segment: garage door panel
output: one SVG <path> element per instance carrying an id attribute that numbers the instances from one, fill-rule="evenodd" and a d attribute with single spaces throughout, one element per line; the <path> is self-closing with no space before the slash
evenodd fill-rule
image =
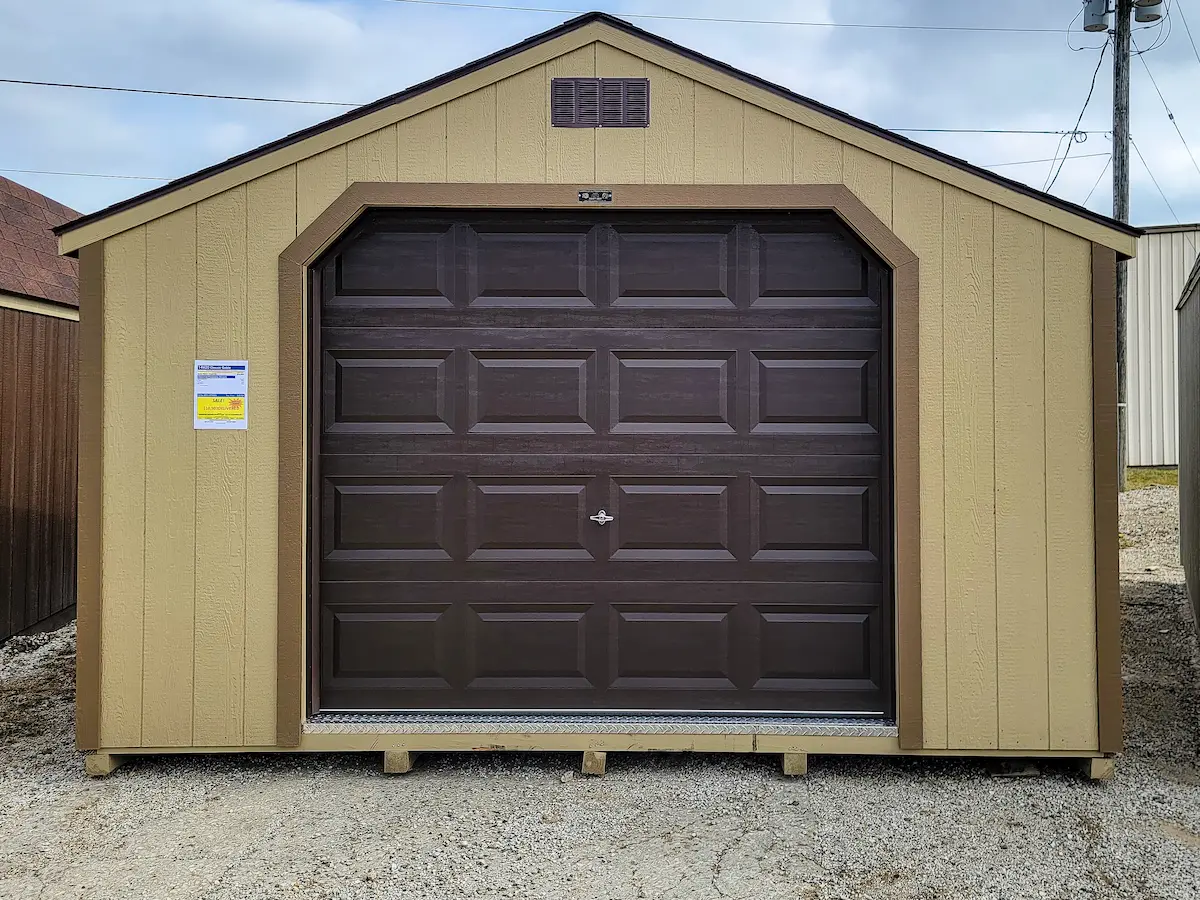
<path id="1" fill-rule="evenodd" d="M 683 433 L 732 434 L 737 431 L 738 392 L 736 353 L 726 351 L 618 351 L 610 353 L 609 401 L 611 432 L 615 434 L 660 434 Z"/>
<path id="2" fill-rule="evenodd" d="M 587 351 L 543 350 L 526 352 L 474 351 L 467 353 L 467 427 L 472 434 L 592 434 L 598 430 L 596 419 L 596 353 Z"/>
<path id="3" fill-rule="evenodd" d="M 632 225 L 606 228 L 608 298 L 611 305 L 618 308 L 732 309 L 739 305 L 735 296 L 738 252 L 736 227 L 712 228 L 677 224 L 673 230 Z"/>
<path id="4" fill-rule="evenodd" d="M 879 689 L 876 645 L 881 638 L 879 606 L 823 606 L 816 604 L 755 604 L 760 649 L 756 688 L 764 690 L 795 690 L 815 687 L 814 682 L 837 682 L 855 689 Z"/>
<path id="5" fill-rule="evenodd" d="M 455 656 L 451 643 L 454 637 L 450 603 L 435 604 L 425 603 L 386 608 L 331 604 L 324 608 L 324 621 L 327 643 L 322 657 L 329 680 L 348 686 L 351 681 L 363 682 L 384 679 L 395 689 L 449 690 L 452 684 L 451 662 Z"/>
<path id="6" fill-rule="evenodd" d="M 541 477 L 499 478 L 476 477 L 467 479 L 465 518 L 467 537 L 467 561 L 471 563 L 493 562 L 594 561 L 598 554 L 596 532 L 588 518 L 599 490 L 591 486 L 596 479 Z"/>
<path id="7" fill-rule="evenodd" d="M 322 510 L 325 521 L 321 530 L 323 558 L 355 562 L 369 559 L 447 561 L 460 554 L 461 541 L 456 539 L 458 504 L 450 477 L 418 478 L 324 478 Z"/>
<path id="8" fill-rule="evenodd" d="M 735 637 L 733 620 L 737 609 L 735 604 L 637 604 L 621 603 L 610 606 L 609 659 L 613 689 L 664 691 L 736 691 L 734 665 Z"/>
<path id="9" fill-rule="evenodd" d="M 466 650 L 468 660 L 466 690 L 558 689 L 593 690 L 604 685 L 593 681 L 597 667 L 590 664 L 587 636 L 588 617 L 593 608 L 591 604 L 552 603 L 539 604 L 516 600 L 503 603 L 471 603 L 467 605 Z"/>
<path id="10" fill-rule="evenodd" d="M 753 307 L 762 309 L 813 308 L 879 305 L 879 297 L 873 295 L 870 273 L 872 264 L 846 234 L 838 232 L 784 232 L 754 231 L 751 236 L 750 269 L 749 276 Z"/>
<path id="11" fill-rule="evenodd" d="M 323 354 L 323 390 L 328 400 L 324 408 L 324 430 L 328 433 L 359 433 L 448 434 L 456 431 L 453 350 L 418 351 L 328 351 Z"/>
<path id="12" fill-rule="evenodd" d="M 397 212 L 369 215 L 318 264 L 321 424 L 315 439 L 314 508 L 320 541 L 315 577 L 320 674 L 315 701 L 321 709 L 462 710 L 689 710 L 885 714 L 892 710 L 888 386 L 889 272 L 830 214 L 459 213 Z"/>
<path id="13" fill-rule="evenodd" d="M 759 434 L 781 434 L 810 432 L 831 426 L 839 426 L 841 430 L 879 431 L 880 425 L 880 397 L 877 388 L 879 361 L 877 352 L 844 354 L 767 351 L 752 352 L 750 398 L 752 432 Z"/>
<path id="14" fill-rule="evenodd" d="M 781 479 L 755 478 L 750 489 L 750 515 L 751 551 L 754 559 L 780 561 L 821 559 L 878 561 L 880 550 L 880 484 L 876 481 L 862 480 L 838 483 L 820 482 L 813 479 Z"/>
<path id="15" fill-rule="evenodd" d="M 322 303 L 330 309 L 397 309 L 409 311 L 424 308 L 444 309 L 454 306 L 455 262 L 454 228 L 444 225 L 384 232 L 363 231 L 347 244 L 334 263 L 326 269 Z"/>
<path id="16" fill-rule="evenodd" d="M 596 262 L 597 245 L 595 228 L 582 224 L 536 231 L 536 224 L 527 220 L 522 224 L 501 223 L 460 226 L 461 255 L 457 275 L 471 308 L 543 309 L 592 308 L 598 304 L 597 274 L 600 268 Z"/>

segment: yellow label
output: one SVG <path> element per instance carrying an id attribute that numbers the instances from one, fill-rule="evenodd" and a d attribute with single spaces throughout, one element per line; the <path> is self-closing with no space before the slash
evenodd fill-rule
<path id="1" fill-rule="evenodd" d="M 245 417 L 245 406 L 244 399 L 240 397 L 197 397 L 196 419 L 203 421 L 242 421 Z"/>

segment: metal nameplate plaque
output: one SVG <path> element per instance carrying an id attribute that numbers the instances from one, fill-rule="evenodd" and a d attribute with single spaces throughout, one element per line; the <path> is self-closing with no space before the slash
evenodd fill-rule
<path id="1" fill-rule="evenodd" d="M 613 199 L 613 194 L 611 190 L 580 190 L 578 193 L 579 202 L 611 203 Z"/>

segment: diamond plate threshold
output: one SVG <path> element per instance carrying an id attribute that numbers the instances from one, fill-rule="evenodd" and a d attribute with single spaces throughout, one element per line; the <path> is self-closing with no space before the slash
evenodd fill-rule
<path id="1" fill-rule="evenodd" d="M 324 713 L 311 717 L 304 725 L 305 733 L 338 734 L 370 733 L 397 734 L 521 733 L 526 734 L 776 734 L 811 736 L 896 737 L 898 732 L 895 723 L 884 719 L 857 719 L 818 717 L 778 717 L 651 715 L 522 715 L 346 713 Z"/>

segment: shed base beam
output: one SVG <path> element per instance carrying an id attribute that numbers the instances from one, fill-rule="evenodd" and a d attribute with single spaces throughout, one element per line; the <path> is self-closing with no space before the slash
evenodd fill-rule
<path id="1" fill-rule="evenodd" d="M 1111 757 L 1089 758 L 1082 761 L 1084 773 L 1089 779 L 1097 781 L 1111 781 L 1115 775 L 1115 758 Z"/>

